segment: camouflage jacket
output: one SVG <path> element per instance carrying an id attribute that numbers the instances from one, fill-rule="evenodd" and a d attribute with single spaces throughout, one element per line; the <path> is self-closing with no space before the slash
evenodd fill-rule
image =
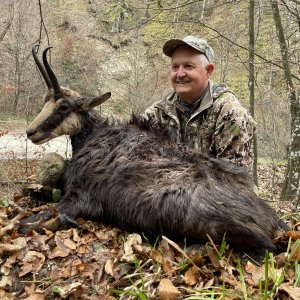
<path id="1" fill-rule="evenodd" d="M 222 158 L 229 160 L 239 165 L 250 166 L 252 161 L 251 143 L 255 130 L 255 121 L 232 92 L 224 85 L 219 85 L 210 83 L 204 95 L 192 106 L 183 103 L 174 91 L 173 91 L 160 101 L 155 103 L 146 110 L 143 116 L 156 122 L 161 126 L 169 131 L 168 133 L 172 140 L 180 144 L 199 149 L 203 153 L 213 157 Z"/>

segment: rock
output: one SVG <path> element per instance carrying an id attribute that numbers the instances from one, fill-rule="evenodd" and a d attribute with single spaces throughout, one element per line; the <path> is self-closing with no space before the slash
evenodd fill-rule
<path id="1" fill-rule="evenodd" d="M 39 168 L 37 172 L 37 183 L 45 186 L 56 187 L 57 187 L 58 183 L 65 171 L 65 160 L 62 156 L 58 154 L 53 152 L 54 153 L 49 153 L 45 155 L 44 156 L 41 160 Z"/>

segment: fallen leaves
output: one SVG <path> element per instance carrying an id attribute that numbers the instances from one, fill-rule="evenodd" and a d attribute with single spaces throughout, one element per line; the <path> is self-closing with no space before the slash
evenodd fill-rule
<path id="1" fill-rule="evenodd" d="M 71 229 L 67 231 L 58 231 L 55 236 L 54 240 L 56 244 L 56 246 L 51 252 L 49 255 L 49 259 L 53 259 L 57 257 L 65 257 L 69 256 L 72 251 L 76 250 L 77 246 L 78 238 L 78 234 L 77 234 L 75 229 Z M 73 234 L 75 234 L 75 239 L 77 239 L 77 241 L 73 239 Z"/>
<path id="2" fill-rule="evenodd" d="M 45 255 L 39 252 L 33 251 L 28 251 L 25 255 L 20 262 L 20 270 L 19 275 L 20 277 L 25 275 L 29 273 L 35 273 L 39 272 L 43 265 L 45 261 Z"/>
<path id="3" fill-rule="evenodd" d="M 274 268 L 269 263 L 267 267 L 268 269 L 266 273 L 266 267 L 265 265 L 259 266 L 254 265 L 254 264 L 249 261 L 248 261 L 245 266 L 245 271 L 252 276 L 250 278 L 248 281 L 249 284 L 256 287 L 259 287 L 260 282 L 264 283 L 266 281 L 270 284 L 274 284 L 274 283 L 283 273 L 283 269 L 281 268 Z M 268 274 L 267 278 L 266 274 Z"/>
<path id="4" fill-rule="evenodd" d="M 27 243 L 27 238 L 23 237 L 20 237 L 16 239 L 11 241 L 11 243 L 1 244 L 0 245 L 0 254 L 7 253 L 13 253 L 20 250 L 25 247 L 26 247 Z"/>
<path id="5" fill-rule="evenodd" d="M 124 254 L 121 258 L 121 261 L 126 262 L 134 262 L 135 259 L 134 250 L 137 249 L 141 251 L 142 251 L 141 244 L 142 246 L 142 240 L 140 235 L 136 234 L 130 234 L 127 238 L 126 242 L 124 244 Z"/>
<path id="6" fill-rule="evenodd" d="M 181 294 L 179 290 L 174 286 L 170 279 L 164 278 L 163 280 L 162 278 L 159 284 L 159 299 L 162 300 L 174 300 L 178 299 Z"/>
<path id="7" fill-rule="evenodd" d="M 279 288 L 279 296 L 280 294 L 282 295 L 281 299 L 287 299 L 296 300 L 300 299 L 300 287 L 296 287 L 286 284 L 282 284 Z M 284 294 L 285 294 L 289 297 L 284 298 L 283 295 Z"/>
<path id="8" fill-rule="evenodd" d="M 54 294 L 60 295 L 59 296 L 63 299 L 70 299 L 68 298 L 75 299 L 89 299 L 83 295 L 86 293 L 87 287 L 82 284 L 84 283 L 78 282 L 74 282 L 64 287 L 57 287 L 53 290 Z"/>
<path id="9" fill-rule="evenodd" d="M 274 264 L 269 265 L 266 273 L 265 265 L 259 266 L 244 261 L 239 266 L 228 248 L 223 248 L 221 256 L 219 247 L 211 241 L 199 249 L 188 251 L 184 248 L 184 244 L 177 243 L 167 237 L 157 240 L 154 246 L 135 233 L 128 234 L 117 228 L 83 220 L 79 220 L 81 227 L 53 232 L 42 227 L 38 232 L 31 230 L 25 234 L 19 231 L 22 222 L 21 218 L 36 214 L 38 223 L 41 212 L 48 209 L 51 213 L 51 205 L 29 209 L 24 214 L 19 206 L 20 213 L 10 220 L 6 209 L 0 210 L 0 299 L 15 299 L 14 294 L 18 292 L 20 299 L 34 300 L 53 299 L 71 299 L 112 300 L 121 298 L 126 299 L 151 299 L 174 300 L 192 296 L 203 298 L 213 295 L 222 295 L 222 289 L 226 288 L 226 299 L 240 299 L 246 294 L 251 298 L 260 298 L 260 285 L 266 283 L 269 290 L 273 290 L 271 296 L 286 297 L 282 299 L 299 299 L 299 287 L 295 285 L 295 279 L 299 275 L 293 265 L 300 259 L 299 234 L 297 230 L 288 232 L 277 241 L 286 246 L 290 238 L 290 252 L 274 257 Z"/>
<path id="10" fill-rule="evenodd" d="M 192 286 L 199 282 L 200 276 L 199 268 L 197 268 L 194 266 L 192 266 L 192 267 L 188 269 L 184 276 L 185 281 L 187 285 Z"/>

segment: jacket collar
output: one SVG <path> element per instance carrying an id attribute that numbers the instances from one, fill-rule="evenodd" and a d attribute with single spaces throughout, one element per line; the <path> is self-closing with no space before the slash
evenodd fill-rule
<path id="1" fill-rule="evenodd" d="M 176 107 L 176 103 L 180 101 L 180 99 L 173 89 L 173 91 L 167 95 L 164 99 L 156 104 L 156 108 L 157 107 L 163 110 L 168 115 L 173 118 L 179 123 L 179 120 L 177 114 Z M 210 81 L 209 80 L 208 87 L 205 93 L 201 98 L 203 99 L 197 101 L 201 101 L 200 105 L 199 106 L 190 117 L 190 120 L 205 110 L 212 106 L 213 102 L 212 85 Z"/>

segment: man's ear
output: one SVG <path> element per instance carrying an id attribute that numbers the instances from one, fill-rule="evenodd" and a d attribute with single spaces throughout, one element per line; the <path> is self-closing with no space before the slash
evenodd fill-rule
<path id="1" fill-rule="evenodd" d="M 214 65 L 215 64 L 209 63 L 206 68 L 208 77 L 210 77 L 214 70 Z"/>

